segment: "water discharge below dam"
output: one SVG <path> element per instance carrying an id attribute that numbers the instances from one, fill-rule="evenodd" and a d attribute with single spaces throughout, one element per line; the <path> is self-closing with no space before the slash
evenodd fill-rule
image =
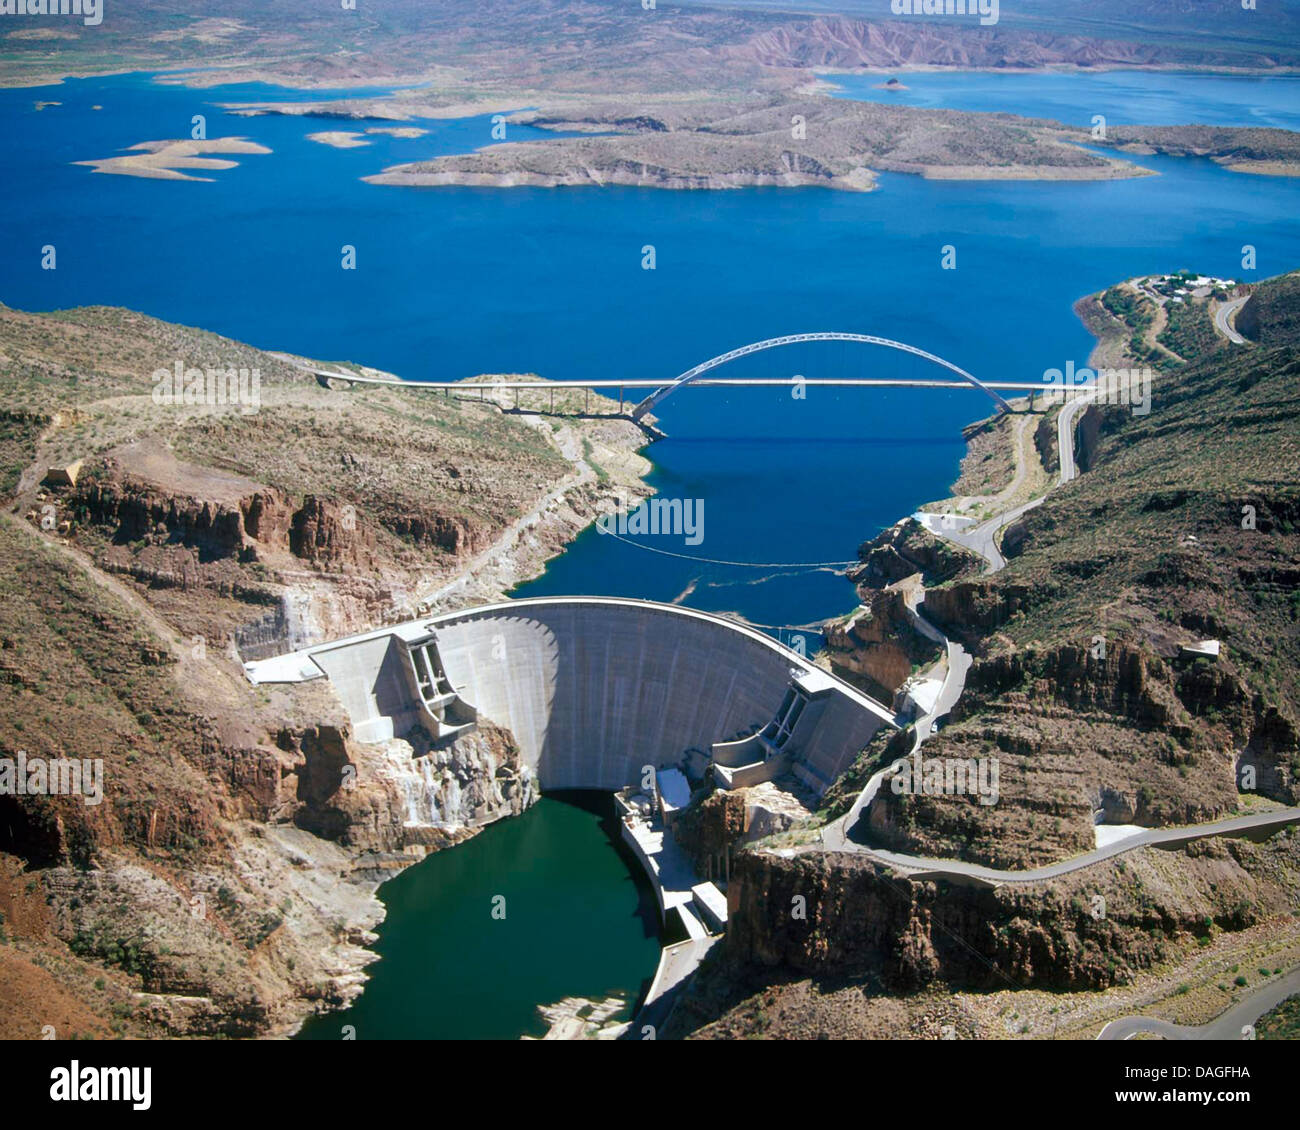
<path id="1" fill-rule="evenodd" d="M 298 1039 L 342 1039 L 347 1025 L 356 1039 L 509 1039 L 545 1033 L 535 1007 L 576 995 L 598 1000 L 614 994 L 626 1002 L 617 1019 L 627 1019 L 655 969 L 659 953 L 659 918 L 654 896 L 635 858 L 619 838 L 610 795 L 591 791 L 552 793 L 521 816 L 496 822 L 456 849 L 437 852 L 383 885 L 380 894 L 387 908 L 365 991 L 347 1011 L 312 1017 Z M 492 916 L 496 896 L 504 898 L 504 917 Z"/>

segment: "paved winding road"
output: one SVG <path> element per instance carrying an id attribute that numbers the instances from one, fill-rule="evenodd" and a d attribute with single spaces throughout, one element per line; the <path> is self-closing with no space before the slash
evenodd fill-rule
<path id="1" fill-rule="evenodd" d="M 1136 1015 L 1124 1017 L 1108 1023 L 1098 1035 L 1097 1040 L 1128 1040 L 1140 1033 L 1150 1033 L 1174 1040 L 1235 1040 L 1252 1038 L 1254 1025 L 1261 1016 L 1290 996 L 1300 993 L 1300 968 L 1277 981 L 1267 983 L 1209 1023 L 1198 1026 L 1180 1026 L 1164 1020 Z"/>
<path id="2" fill-rule="evenodd" d="M 1040 505 L 1048 496 L 1045 495 L 1003 512 L 980 525 L 962 530 L 944 528 L 940 522 L 927 523 L 927 527 L 933 533 L 965 548 L 983 558 L 987 562 L 986 574 L 995 573 L 1005 567 L 1006 561 L 1000 551 L 997 539 L 1000 532 L 1029 511 Z M 1080 393 L 1064 405 L 1058 417 L 1059 486 L 1077 478 L 1078 472 L 1073 439 L 1077 415 L 1094 400 L 1097 394 L 1096 389 Z"/>
<path id="3" fill-rule="evenodd" d="M 1076 397 L 1064 406 L 1058 417 L 1059 484 L 1065 484 L 1078 476 L 1078 470 L 1075 456 L 1074 441 L 1075 421 L 1078 413 L 1095 399 L 1096 390 Z"/>
<path id="4" fill-rule="evenodd" d="M 1292 807 L 1263 813 L 1232 817 L 1206 824 L 1148 829 L 1081 855 L 1043 867 L 1026 870 L 1002 870 L 956 860 L 932 859 L 864 847 L 846 839 L 844 846 L 833 849 L 857 852 L 917 878 L 942 878 L 993 887 L 1008 883 L 1026 883 L 1046 881 L 1136 849 L 1151 846 L 1176 848 L 1199 839 L 1217 836 L 1267 835 L 1285 826 L 1300 823 L 1300 807 Z M 873 778 L 872 782 L 877 790 L 881 782 Z"/>
<path id="5" fill-rule="evenodd" d="M 1214 314 L 1214 322 L 1216 330 L 1234 344 L 1240 345 L 1245 343 L 1245 339 L 1233 328 L 1236 314 L 1248 300 L 1249 295 L 1220 305 Z"/>

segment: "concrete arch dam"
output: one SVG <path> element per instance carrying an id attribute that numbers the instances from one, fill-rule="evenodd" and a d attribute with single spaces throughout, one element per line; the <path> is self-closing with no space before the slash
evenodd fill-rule
<path id="1" fill-rule="evenodd" d="M 640 781 L 644 767 L 679 764 L 688 750 L 745 749 L 751 763 L 779 759 L 819 793 L 842 772 L 881 726 L 894 726 L 892 712 L 760 632 L 724 618 L 676 606 L 609 598 L 541 598 L 508 602 L 426 618 L 245 665 L 252 682 L 295 682 L 327 676 L 344 702 L 359 740 L 373 742 L 403 736 L 420 723 L 438 739 L 451 740 L 482 717 L 510 730 L 543 789 L 617 790 Z"/>

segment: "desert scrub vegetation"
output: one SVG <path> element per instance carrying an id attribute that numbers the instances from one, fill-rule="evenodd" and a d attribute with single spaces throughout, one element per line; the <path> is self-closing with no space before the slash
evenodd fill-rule
<path id="1" fill-rule="evenodd" d="M 1206 303 L 1189 301 L 1177 303 L 1171 301 L 1166 304 L 1167 325 L 1156 338 L 1160 343 L 1185 361 L 1194 360 L 1213 352 L 1223 346 L 1223 341 L 1214 329 L 1213 320 Z"/>

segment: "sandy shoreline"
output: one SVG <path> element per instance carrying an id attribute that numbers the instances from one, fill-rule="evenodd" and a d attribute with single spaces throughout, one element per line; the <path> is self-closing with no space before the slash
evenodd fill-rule
<path id="1" fill-rule="evenodd" d="M 1257 160 L 1221 161 L 1215 160 L 1220 167 L 1233 172 L 1270 176 L 1289 177 L 1300 177 L 1300 164 L 1278 161 Z"/>
<path id="2" fill-rule="evenodd" d="M 353 98 L 343 95 L 335 99 L 316 102 L 239 102 L 217 103 L 219 107 L 233 116 L 246 118 L 268 116 L 305 117 L 324 116 L 358 122 L 373 120 L 404 122 L 415 120 L 451 120 L 497 113 L 511 114 L 538 100 L 537 94 L 529 93 L 502 99 L 460 100 L 443 103 L 400 100 L 391 95 Z"/>
<path id="3" fill-rule="evenodd" d="M 1047 166 L 927 166 L 914 170 L 885 170 L 917 174 L 928 180 L 1015 181 L 1098 181 L 1121 179 L 1131 179 L 1159 175 L 1157 171 L 1124 162 L 1117 162 L 1105 168 Z"/>
<path id="4" fill-rule="evenodd" d="M 780 175 L 725 173 L 707 175 L 671 174 L 660 176 L 641 175 L 629 170 L 616 170 L 607 176 L 596 176 L 589 170 L 567 170 L 553 175 L 522 169 L 505 172 L 477 172 L 467 171 L 421 172 L 405 171 L 403 166 L 396 166 L 383 172 L 361 178 L 367 184 L 418 188 L 469 187 L 503 189 L 529 187 L 552 188 L 629 187 L 652 188 L 669 191 L 734 191 L 749 188 L 828 188 L 841 191 L 870 192 L 878 190 L 876 179 L 869 170 L 857 169 L 848 174 L 829 179 L 791 174 Z"/>

